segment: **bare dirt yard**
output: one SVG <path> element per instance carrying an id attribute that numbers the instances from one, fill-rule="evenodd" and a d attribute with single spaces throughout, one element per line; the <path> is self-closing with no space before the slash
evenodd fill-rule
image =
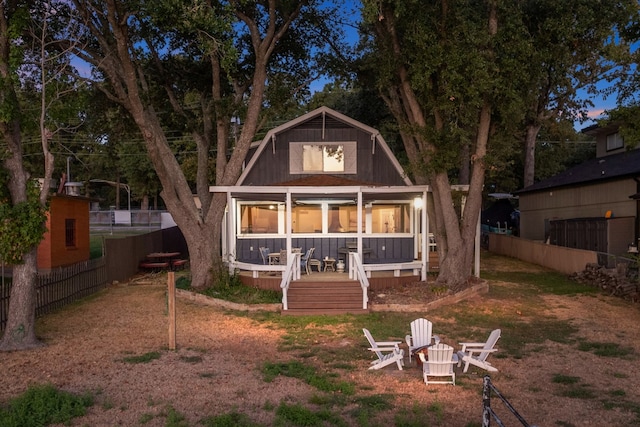
<path id="1" fill-rule="evenodd" d="M 472 368 L 465 374 L 457 367 L 456 385 L 425 385 L 418 367 L 407 362 L 402 372 L 391 366 L 378 371 L 367 370 L 372 357 L 360 328 L 402 317 L 408 334 L 410 319 L 423 316 L 434 322 L 434 332 L 458 350 L 457 335 L 453 340 L 453 317 L 447 307 L 419 313 L 378 313 L 362 316 L 346 316 L 343 323 L 308 322 L 301 333 L 318 335 L 306 348 L 282 345 L 290 338 L 291 330 L 268 315 L 255 316 L 178 299 L 177 351 L 169 351 L 165 275 L 141 277 L 129 283 L 114 284 L 98 294 L 38 320 L 37 331 L 45 347 L 23 352 L 0 353 L 0 403 L 24 392 L 30 384 L 51 384 L 66 391 L 95 394 L 95 403 L 84 417 L 73 419 L 71 426 L 168 426 L 168 414 L 171 410 L 185 418 L 177 425 L 196 426 L 207 417 L 236 412 L 244 413 L 257 425 L 303 425 L 278 421 L 277 409 L 282 402 L 317 409 L 325 393 L 301 380 L 281 375 L 267 383 L 261 370 L 265 363 L 299 361 L 355 385 L 355 396 L 388 396 L 393 405 L 363 421 L 352 415 L 357 406 L 352 396 L 330 409 L 343 421 L 318 425 L 396 425 L 481 426 L 481 390 L 483 371 Z M 523 348 L 524 357 L 491 357 L 499 372 L 491 375 L 492 381 L 530 424 L 540 426 L 620 426 L 640 424 L 640 371 L 637 367 L 640 350 L 640 305 L 597 294 L 573 296 L 542 295 L 539 304 L 524 307 L 518 299 L 504 300 L 503 295 L 518 283 L 489 282 L 490 291 L 460 304 L 469 315 L 512 310 L 525 323 L 540 316 L 569 323 L 576 331 L 569 342 L 546 341 Z M 580 340 L 596 343 L 616 343 L 632 351 L 625 357 L 606 357 L 577 348 Z M 483 268 L 524 270 L 536 267 L 494 259 L 492 265 L 483 264 Z M 126 363 L 125 358 L 158 351 L 160 357 L 147 363 Z M 325 358 L 327 354 L 351 354 L 347 368 Z M 520 425 L 500 407 L 494 397 L 494 404 L 508 426 Z M 393 417 L 412 415 L 417 422 L 404 424 Z M 405 290 L 405 297 L 386 297 L 413 301 L 417 298 Z M 511 324 L 503 324 L 503 337 L 510 333 Z M 397 337 L 375 337 L 380 340 L 404 338 L 399 332 Z"/>

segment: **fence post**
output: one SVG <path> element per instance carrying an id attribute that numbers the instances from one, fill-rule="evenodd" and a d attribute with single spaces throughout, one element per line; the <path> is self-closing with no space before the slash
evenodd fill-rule
<path id="1" fill-rule="evenodd" d="M 176 298 L 175 273 L 172 271 L 168 273 L 168 299 L 169 335 L 169 350 L 176 350 L 176 305 L 175 307 Z"/>
<path id="2" fill-rule="evenodd" d="M 482 427 L 489 427 L 491 422 L 490 405 L 490 397 L 491 393 L 490 384 L 490 378 L 488 374 L 483 377 L 483 389 L 482 396 L 483 408 L 483 412 Z"/>

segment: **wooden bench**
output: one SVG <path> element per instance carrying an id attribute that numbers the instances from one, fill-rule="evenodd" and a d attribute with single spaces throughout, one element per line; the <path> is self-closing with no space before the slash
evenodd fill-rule
<path id="1" fill-rule="evenodd" d="M 419 275 L 422 265 L 422 261 L 413 261 L 411 262 L 404 262 L 384 264 L 363 264 L 363 268 L 368 278 L 372 277 L 371 276 L 371 271 L 394 271 L 394 277 L 399 277 L 402 270 L 413 270 L 413 275 Z"/>
<path id="2" fill-rule="evenodd" d="M 169 268 L 169 262 L 140 262 L 139 267 L 143 269 L 156 270 L 166 269 Z"/>
<path id="3" fill-rule="evenodd" d="M 184 267 L 188 262 L 188 260 L 186 259 L 177 259 L 172 261 L 172 267 L 173 269 L 184 268 Z"/>

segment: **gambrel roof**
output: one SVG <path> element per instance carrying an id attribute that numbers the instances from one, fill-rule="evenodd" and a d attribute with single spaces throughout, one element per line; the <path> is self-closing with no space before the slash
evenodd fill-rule
<path id="1" fill-rule="evenodd" d="M 371 186 L 401 185 L 412 186 L 411 182 L 379 131 L 327 107 L 321 107 L 270 130 L 258 144 L 236 184 L 240 186 L 255 185 L 328 186 L 357 184 Z M 347 141 L 357 144 L 351 153 L 357 153 L 359 165 L 346 172 L 335 174 L 329 173 L 307 174 L 300 171 L 294 172 L 290 171 L 291 164 L 297 160 L 290 160 L 289 143 L 341 143 Z M 257 176 L 254 168 L 275 169 Z M 269 161 L 264 159 L 271 154 Z"/>

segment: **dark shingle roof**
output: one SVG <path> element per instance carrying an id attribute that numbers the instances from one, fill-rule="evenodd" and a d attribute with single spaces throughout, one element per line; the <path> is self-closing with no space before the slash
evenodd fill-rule
<path id="1" fill-rule="evenodd" d="M 529 192 L 539 191 L 566 186 L 572 186 L 623 177 L 640 175 L 640 149 L 634 149 L 625 152 L 599 158 L 592 159 L 572 168 L 566 170 L 554 176 L 517 191 L 516 194 L 521 194 Z"/>

